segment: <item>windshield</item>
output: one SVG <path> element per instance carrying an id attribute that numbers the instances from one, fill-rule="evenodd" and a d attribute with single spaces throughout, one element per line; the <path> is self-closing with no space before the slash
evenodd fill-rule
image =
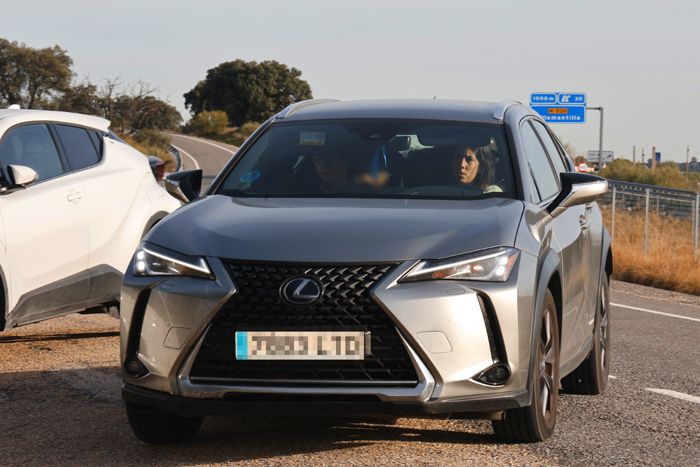
<path id="1" fill-rule="evenodd" d="M 239 197 L 340 197 L 470 199 L 492 196 L 513 197 L 513 170 L 505 137 L 503 125 L 432 121 L 352 119 L 275 123 L 241 156 L 216 193 Z"/>

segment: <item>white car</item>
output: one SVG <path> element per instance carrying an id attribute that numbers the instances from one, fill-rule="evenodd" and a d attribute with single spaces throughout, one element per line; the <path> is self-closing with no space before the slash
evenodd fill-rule
<path id="1" fill-rule="evenodd" d="M 2 283 L 0 331 L 77 311 L 91 310 L 118 304 L 122 275 L 143 235 L 156 223 L 182 204 L 158 185 L 150 168 L 148 159 L 110 132 L 108 121 L 98 117 L 54 111 L 8 109 L 0 111 L 0 272 Z"/>

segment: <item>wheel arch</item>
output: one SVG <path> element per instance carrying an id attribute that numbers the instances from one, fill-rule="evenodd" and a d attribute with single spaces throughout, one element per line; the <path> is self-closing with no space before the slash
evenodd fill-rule
<path id="1" fill-rule="evenodd" d="M 535 377 L 533 379 L 534 371 L 534 360 L 532 356 L 536 354 L 537 339 L 533 337 L 537 335 L 539 323 L 541 319 L 546 291 L 550 290 L 554 298 L 557 308 L 557 316 L 560 344 L 561 344 L 561 334 L 562 325 L 561 321 L 563 300 L 561 278 L 561 261 L 559 256 L 552 248 L 544 251 L 543 258 L 540 263 L 535 291 L 533 317 L 531 325 L 530 354 L 530 364 L 528 380 L 528 393 L 529 403 L 532 403 L 532 399 L 534 392 Z"/>
<path id="2" fill-rule="evenodd" d="M 603 230 L 602 253 L 602 260 L 601 262 L 604 266 L 604 270 L 608 277 L 611 278 L 614 270 L 613 255 L 610 235 L 606 229 Z"/>
<path id="3" fill-rule="evenodd" d="M 4 331 L 6 324 L 6 320 L 8 313 L 8 290 L 7 283 L 4 271 L 0 265 L 0 281 L 2 282 L 2 286 L 0 290 L 0 332 Z"/>
<path id="4" fill-rule="evenodd" d="M 169 214 L 168 212 L 164 211 L 158 211 L 150 217 L 146 223 L 142 233 L 141 238 L 143 239 L 154 226 Z"/>

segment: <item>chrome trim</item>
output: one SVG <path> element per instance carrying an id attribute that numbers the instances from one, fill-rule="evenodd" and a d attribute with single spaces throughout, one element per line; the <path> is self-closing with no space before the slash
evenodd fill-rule
<path id="1" fill-rule="evenodd" d="M 386 382 L 379 382 L 375 385 L 368 385 L 364 381 L 362 387 L 332 386 L 312 387 L 259 386 L 247 385 L 230 385 L 198 384 L 191 379 L 189 375 L 197 355 L 210 329 L 209 325 L 188 356 L 177 378 L 179 392 L 181 396 L 196 398 L 222 398 L 231 393 L 296 394 L 322 394 L 375 395 L 382 400 L 394 402 L 407 402 L 414 403 L 427 401 L 432 394 L 435 387 L 435 380 L 418 356 L 398 330 L 399 336 L 406 347 L 418 377 L 418 382 L 412 387 L 396 387 L 388 386 Z M 314 384 L 313 380 L 304 382 Z"/>
<path id="2" fill-rule="evenodd" d="M 293 103 L 289 105 L 276 115 L 275 120 L 281 120 L 285 118 L 301 108 L 324 103 L 338 102 L 338 99 L 310 99 L 302 101 Z"/>
<path id="3" fill-rule="evenodd" d="M 494 111 L 493 118 L 499 121 L 503 121 L 505 116 L 506 111 L 512 106 L 521 104 L 521 102 L 510 99 L 506 99 L 498 102 Z"/>
<path id="4" fill-rule="evenodd" d="M 334 380 L 320 380 L 322 381 L 295 379 L 275 379 L 274 383 L 303 384 L 309 384 L 327 386 L 333 385 L 346 386 L 406 386 L 410 385 L 414 386 L 419 382 L 415 380 L 405 381 L 356 381 Z M 190 377 L 191 381 L 198 384 L 206 384 L 207 381 L 215 382 L 242 383 L 270 383 L 271 379 L 249 379 L 206 377 Z M 201 380 L 203 383 L 196 383 Z"/>

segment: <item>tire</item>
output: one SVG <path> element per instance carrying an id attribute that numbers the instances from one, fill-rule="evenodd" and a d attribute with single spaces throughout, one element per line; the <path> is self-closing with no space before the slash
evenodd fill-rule
<path id="1" fill-rule="evenodd" d="M 542 314 L 536 335 L 538 340 L 535 352 L 533 366 L 535 378 L 532 386 L 534 391 L 531 406 L 506 410 L 502 419 L 492 421 L 493 430 L 498 439 L 505 442 L 526 443 L 543 441 L 551 437 L 554 432 L 558 402 L 559 372 L 560 356 L 560 344 L 556 305 L 551 292 L 546 290 Z"/>
<path id="2" fill-rule="evenodd" d="M 170 444 L 183 443 L 194 439 L 200 428 L 204 417 L 199 417 L 185 418 L 173 413 L 161 411 L 150 407 L 130 404 L 126 403 L 126 408 L 128 419 L 131 427 L 136 437 L 141 441 L 151 444 Z"/>
<path id="3" fill-rule="evenodd" d="M 597 301 L 595 323 L 593 337 L 593 347 L 587 358 L 571 373 L 562 379 L 562 388 L 566 393 L 575 394 L 594 395 L 601 394 L 607 387 L 609 372 L 610 325 L 609 320 L 609 279 L 606 274 L 603 275 Z"/>

